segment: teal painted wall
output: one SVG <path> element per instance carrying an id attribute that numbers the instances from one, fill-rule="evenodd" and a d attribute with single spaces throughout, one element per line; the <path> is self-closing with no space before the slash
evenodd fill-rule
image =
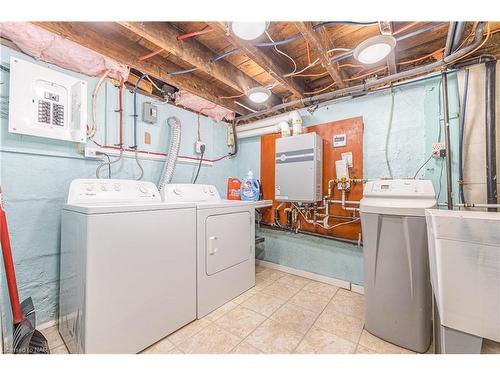
<path id="1" fill-rule="evenodd" d="M 34 297 L 39 324 L 57 318 L 59 265 L 60 213 L 70 181 L 76 178 L 94 177 L 98 161 L 83 158 L 72 143 L 7 133 L 8 119 L 1 117 L 0 142 L 0 182 L 5 192 L 5 204 L 8 215 L 21 298 Z M 439 99 L 439 79 L 395 89 L 395 104 L 394 119 L 389 146 L 389 157 L 395 178 L 412 176 L 430 153 L 431 145 L 436 140 L 441 117 Z M 258 251 L 257 258 L 320 274 L 362 284 L 362 249 L 352 245 L 300 235 L 290 235 L 272 231 L 262 230 L 267 242 Z M 358 116 L 364 117 L 364 178 L 384 177 L 388 176 L 384 154 L 384 145 L 389 115 L 390 93 L 381 92 L 356 99 L 342 101 L 319 108 L 310 116 L 304 116 L 306 126 Z M 215 184 L 221 193 L 225 196 L 226 178 L 230 176 L 244 177 L 250 169 L 258 177 L 260 173 L 260 138 L 241 140 L 239 157 L 224 160 L 211 167 L 203 165 L 198 182 Z M 193 155 L 193 144 L 196 138 L 197 115 L 174 106 L 161 104 L 159 108 L 160 122 L 154 126 L 139 121 L 139 141 L 146 130 L 152 134 L 152 145 L 139 144 L 140 148 L 164 152 L 168 146 L 169 130 L 164 122 L 169 115 L 176 115 L 182 120 L 182 135 L 181 154 Z M 118 143 L 117 89 L 107 83 L 98 96 L 98 117 L 99 131 L 95 139 L 109 144 Z M 200 117 L 202 138 L 207 144 L 207 158 L 213 158 L 226 153 L 226 124 Z M 458 142 L 457 132 L 458 94 L 456 76 L 450 76 L 450 99 L 451 129 L 454 151 Z M 124 113 L 125 142 L 129 146 L 132 142 L 132 96 L 128 91 L 125 95 Z M 438 192 L 442 161 L 432 159 L 419 175 L 432 180 Z M 132 178 L 138 174 L 134 160 L 127 158 L 118 168 L 113 168 L 113 178 Z M 157 182 L 163 163 L 159 161 L 141 159 L 145 172 L 144 180 Z M 10 313 L 1 266 L 0 298 L 4 327 L 10 327 Z M 192 164 L 178 164 L 173 182 L 190 182 L 196 167 Z M 2 46 L 0 59 L 3 65 L 8 65 L 10 55 L 34 61 L 26 56 Z M 8 97 L 9 73 L 0 71 L 0 94 Z M 87 81 L 89 89 L 88 98 L 89 102 L 96 79 L 73 73 L 69 73 Z M 444 170 L 441 176 L 442 192 L 439 201 L 444 202 L 446 181 Z M 142 108 L 142 102 L 151 99 L 138 95 L 138 108 Z M 457 163 L 453 153 L 455 177 Z M 65 71 L 52 65 L 54 70 Z M 44 66 L 51 66 L 42 62 L 36 62 Z"/>
<path id="2" fill-rule="evenodd" d="M 76 178 L 95 178 L 95 170 L 100 161 L 86 159 L 78 153 L 74 143 L 8 133 L 8 118 L 1 118 L 0 149 L 0 180 L 3 190 L 21 299 L 33 296 L 39 324 L 57 318 L 59 279 L 60 213 L 71 181 Z M 182 121 L 182 137 L 180 154 L 194 156 L 194 145 L 197 135 L 197 115 L 172 105 L 159 104 L 159 123 L 152 125 L 138 121 L 139 148 L 158 151 L 167 151 L 169 139 L 169 128 L 165 121 L 171 114 L 176 116 Z M 118 105 L 118 90 L 108 83 L 99 93 L 97 107 L 99 130 L 95 141 L 111 144 L 118 143 L 118 115 L 115 111 Z M 226 154 L 226 125 L 201 116 L 200 120 L 202 140 L 207 143 L 206 158 L 213 158 Z M 198 182 L 214 184 L 225 195 L 226 178 L 237 174 L 237 159 L 225 159 L 211 166 L 202 166 Z M 132 93 L 125 91 L 124 104 L 125 145 L 133 145 Z M 133 159 L 127 158 L 117 167 L 113 167 L 113 178 L 135 178 L 139 172 Z M 157 182 L 163 166 L 163 161 L 140 159 L 145 171 L 144 180 Z M 198 165 L 178 163 L 172 182 L 187 183 L 191 181 Z M 11 327 L 10 310 L 6 290 L 2 288 L 0 301 L 2 306 L 4 327 Z M 2 46 L 0 50 L 2 66 L 9 66 L 10 55 L 31 61 L 35 61 L 27 56 Z M 89 122 L 91 119 L 91 94 L 97 79 L 66 71 L 64 72 L 88 81 Z M 2 98 L 9 95 L 9 74 L 1 70 L 0 87 Z M 152 145 L 146 145 L 142 143 L 144 130 L 152 133 Z M 143 101 L 152 100 L 138 94 L 138 108 L 140 113 Z M 60 71 L 64 70 L 42 62 L 36 63 Z M 5 285 L 2 265 L 1 270 L 2 276 L 0 286 Z"/>
<path id="3" fill-rule="evenodd" d="M 388 157 L 394 178 L 413 177 L 418 169 L 431 154 L 432 144 L 438 140 L 439 126 L 442 122 L 442 113 L 440 99 L 440 78 L 435 78 L 394 89 L 394 113 L 388 148 Z M 264 244 L 259 247 L 256 258 L 362 285 L 363 281 L 363 253 L 360 247 L 335 241 L 319 239 L 311 236 L 293 234 L 261 229 L 259 233 L 266 238 Z M 391 93 L 389 89 L 354 99 L 341 100 L 319 108 L 312 115 L 302 109 L 304 125 L 310 126 L 358 116 L 362 116 L 364 121 L 364 139 L 363 148 L 364 178 L 389 177 L 385 156 L 385 143 L 390 115 Z M 444 202 L 446 198 L 446 169 L 441 170 L 445 160 L 432 158 L 417 176 L 432 180 L 440 202 Z M 458 150 L 458 120 L 459 106 L 457 80 L 454 74 L 449 76 L 449 101 L 450 107 L 452 150 Z M 239 168 L 244 165 L 246 169 L 259 170 L 260 158 L 255 157 L 260 154 L 260 138 L 250 138 L 243 141 L 244 147 L 250 154 L 243 152 L 240 157 L 247 160 L 238 161 Z M 454 181 L 457 177 L 457 152 L 452 153 Z M 454 195 L 456 201 L 458 185 L 454 183 Z M 440 141 L 444 140 L 443 133 Z"/>

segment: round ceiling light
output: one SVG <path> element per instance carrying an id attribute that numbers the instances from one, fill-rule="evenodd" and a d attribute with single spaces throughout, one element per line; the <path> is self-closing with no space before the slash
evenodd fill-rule
<path id="1" fill-rule="evenodd" d="M 354 58 L 360 62 L 364 64 L 373 64 L 378 62 L 382 60 L 389 55 L 394 48 L 396 44 L 396 40 L 393 36 L 389 35 L 378 35 L 367 39 L 362 42 L 354 49 L 353 54 Z"/>
<path id="2" fill-rule="evenodd" d="M 263 103 L 268 100 L 271 95 L 271 90 L 265 87 L 254 87 L 256 88 L 252 88 L 247 91 L 247 95 L 250 100 L 255 103 Z"/>
<path id="3" fill-rule="evenodd" d="M 268 26 L 269 22 L 262 21 L 264 22 L 231 22 L 231 29 L 234 34 L 240 38 L 246 40 L 253 40 L 257 38 L 264 33 Z"/>

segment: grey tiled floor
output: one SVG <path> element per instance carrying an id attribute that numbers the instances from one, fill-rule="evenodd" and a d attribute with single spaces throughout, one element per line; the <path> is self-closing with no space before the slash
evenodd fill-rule
<path id="1" fill-rule="evenodd" d="M 256 286 L 202 319 L 193 322 L 175 332 L 142 352 L 149 354 L 216 353 L 256 354 L 261 353 L 318 353 L 329 354 L 344 353 L 367 354 L 412 354 L 414 353 L 373 336 L 364 329 L 364 296 L 350 291 L 271 269 L 257 266 Z M 43 331 L 48 339 L 51 352 L 55 354 L 66 354 L 67 350 L 59 335 L 56 326 Z M 482 353 L 500 353 L 500 343 L 484 340 Z"/>

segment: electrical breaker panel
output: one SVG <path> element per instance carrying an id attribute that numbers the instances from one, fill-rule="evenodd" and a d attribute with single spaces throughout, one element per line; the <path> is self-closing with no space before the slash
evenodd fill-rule
<path id="1" fill-rule="evenodd" d="M 66 74 L 25 61 L 11 56 L 10 63 L 9 119 L 9 132 L 13 133 L 65 140 L 82 143 L 86 143 L 87 105 L 87 86 L 86 82 Z"/>
<path id="2" fill-rule="evenodd" d="M 321 137 L 315 133 L 306 133 L 306 134 L 276 139 L 275 172 L 275 199 L 278 201 L 286 201 L 310 203 L 322 200 L 322 163 L 323 141 Z"/>

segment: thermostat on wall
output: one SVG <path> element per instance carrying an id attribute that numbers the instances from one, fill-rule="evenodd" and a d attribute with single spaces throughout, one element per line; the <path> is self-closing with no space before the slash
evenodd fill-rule
<path id="1" fill-rule="evenodd" d="M 335 134 L 333 137 L 333 147 L 341 147 L 346 146 L 346 135 L 345 133 L 343 134 Z"/>

